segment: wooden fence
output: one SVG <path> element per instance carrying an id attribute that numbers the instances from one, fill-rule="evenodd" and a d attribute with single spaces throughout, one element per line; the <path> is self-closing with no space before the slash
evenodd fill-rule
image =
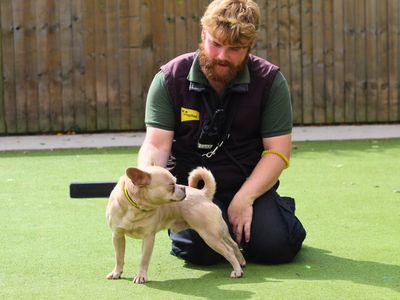
<path id="1" fill-rule="evenodd" d="M 199 20 L 209 0 L 0 0 L 1 35 L 0 94 L 0 135 L 75 131 L 80 132 L 142 130 L 146 93 L 152 78 L 159 66 L 180 53 L 196 50 L 199 42 Z M 291 87 L 295 124 L 387 123 L 400 121 L 400 0 L 258 0 L 262 13 L 262 22 L 256 48 L 252 52 L 280 66 Z"/>

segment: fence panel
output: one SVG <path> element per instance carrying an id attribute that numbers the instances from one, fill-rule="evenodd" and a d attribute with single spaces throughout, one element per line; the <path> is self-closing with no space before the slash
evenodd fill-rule
<path id="1" fill-rule="evenodd" d="M 0 37 L 1 76 L 0 89 L 0 135 L 15 134 L 136 130 L 144 130 L 144 110 L 147 91 L 153 77 L 161 65 L 177 55 L 197 49 L 200 38 L 200 19 L 210 0 L 28 0 L 1 0 L 0 5 L 1 32 Z M 256 45 L 252 52 L 280 66 L 290 85 L 295 125 L 324 124 L 350 124 L 400 122 L 400 2 L 396 0 L 256 0 L 261 10 L 261 22 Z"/>
<path id="2" fill-rule="evenodd" d="M 388 0 L 388 37 L 389 41 L 388 45 L 389 49 L 388 50 L 389 80 L 389 121 L 394 122 L 399 121 L 400 115 L 400 46 L 400 2 L 397 0 Z"/>
<path id="3" fill-rule="evenodd" d="M 1 125 L 0 126 L 0 133 L 17 133 L 17 111 L 15 85 L 15 67 L 14 60 L 15 62 L 14 41 L 14 29 L 12 9 L 12 0 L 8 0 L 6 1 L 0 1 L 1 25 L 1 54 L 2 62 L 1 64 L 2 78 L 0 86 L 1 90 L 0 99 L 0 107 L 3 107 L 0 111 L 2 115 L 0 118 Z"/>

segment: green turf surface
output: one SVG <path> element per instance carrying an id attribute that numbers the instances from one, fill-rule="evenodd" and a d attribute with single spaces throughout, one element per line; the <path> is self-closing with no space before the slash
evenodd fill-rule
<path id="1" fill-rule="evenodd" d="M 113 267 L 113 251 L 110 231 L 105 221 L 105 210 L 107 199 L 69 199 L 68 184 L 74 181 L 116 181 L 128 165 L 136 165 L 137 148 L 0 153 L 0 223 L 1 233 L 0 262 L 0 299 L 298 299 L 400 299 L 400 140 L 326 142 L 306 142 L 293 144 L 291 166 L 281 177 L 280 194 L 296 197 L 298 215 L 308 232 L 303 249 L 292 264 L 273 266 L 247 265 L 243 279 L 229 279 L 230 268 L 228 264 L 199 268 L 187 266 L 181 261 L 169 255 L 169 241 L 165 232 L 158 233 L 149 272 L 150 283 L 140 286 L 132 284 L 131 280 L 138 267 L 141 241 L 128 239 L 124 279 L 117 281 L 106 281 L 105 276 Z"/>

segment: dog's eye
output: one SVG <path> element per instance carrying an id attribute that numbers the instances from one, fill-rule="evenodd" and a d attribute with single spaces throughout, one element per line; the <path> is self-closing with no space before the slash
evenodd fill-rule
<path id="1" fill-rule="evenodd" d="M 175 191 L 175 184 L 171 184 L 170 187 L 171 194 L 172 193 L 176 192 Z"/>

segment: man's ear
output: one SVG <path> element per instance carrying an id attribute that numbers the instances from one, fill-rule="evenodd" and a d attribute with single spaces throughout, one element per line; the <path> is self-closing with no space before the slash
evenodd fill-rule
<path id="1" fill-rule="evenodd" d="M 204 29 L 205 28 L 202 28 L 201 33 L 201 40 L 204 41 L 205 39 L 206 33 Z"/>
<path id="2" fill-rule="evenodd" d="M 137 168 L 129 168 L 126 170 L 126 174 L 130 179 L 133 183 L 135 185 L 140 186 L 144 186 L 150 184 L 151 178 L 151 177 L 150 173 L 148 173 Z"/>

